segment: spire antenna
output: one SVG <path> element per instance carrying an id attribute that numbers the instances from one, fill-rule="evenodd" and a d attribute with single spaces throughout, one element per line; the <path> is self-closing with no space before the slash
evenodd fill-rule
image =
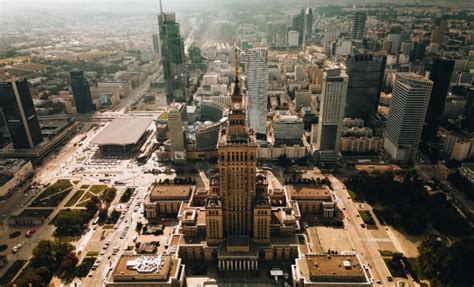
<path id="1" fill-rule="evenodd" d="M 163 13 L 162 0 L 159 0 L 160 8 L 160 13 Z"/>
<path id="2" fill-rule="evenodd" d="M 233 80 L 237 83 L 239 82 L 238 78 L 239 68 L 238 48 L 235 46 L 234 46 L 234 77 L 235 79 Z"/>

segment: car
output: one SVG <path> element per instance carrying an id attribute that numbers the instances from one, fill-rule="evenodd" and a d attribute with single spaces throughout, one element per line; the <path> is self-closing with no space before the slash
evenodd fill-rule
<path id="1" fill-rule="evenodd" d="M 100 251 L 99 255 L 105 255 L 105 251 L 103 250 L 101 251 Z"/>
<path id="2" fill-rule="evenodd" d="M 387 276 L 387 279 L 389 282 L 393 282 L 393 277 L 391 276 Z"/>
<path id="3" fill-rule="evenodd" d="M 366 228 L 366 226 L 363 222 L 361 225 L 362 228 Z"/>

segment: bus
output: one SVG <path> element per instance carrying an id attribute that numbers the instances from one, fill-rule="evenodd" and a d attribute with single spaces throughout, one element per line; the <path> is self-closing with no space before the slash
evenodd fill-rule
<path id="1" fill-rule="evenodd" d="M 93 222 L 92 224 L 95 225 L 98 223 L 99 217 L 96 217 Z"/>

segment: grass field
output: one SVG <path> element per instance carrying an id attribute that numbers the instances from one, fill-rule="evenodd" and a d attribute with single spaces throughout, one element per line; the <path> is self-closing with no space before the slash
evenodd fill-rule
<path id="1" fill-rule="evenodd" d="M 18 215 L 21 216 L 25 216 L 39 218 L 45 218 L 49 216 L 54 210 L 55 209 L 25 209 Z"/>
<path id="2" fill-rule="evenodd" d="M 364 223 L 368 225 L 375 225 L 375 222 L 370 212 L 366 210 L 361 210 L 363 211 L 359 211 L 359 213 Z"/>
<path id="3" fill-rule="evenodd" d="M 108 187 L 105 185 L 92 185 L 89 190 L 92 193 L 96 195 L 97 195 L 105 190 Z"/>
<path id="4" fill-rule="evenodd" d="M 75 205 L 76 203 L 84 193 L 86 191 L 81 189 L 82 190 L 77 190 L 75 193 L 66 204 L 65 207 L 71 207 Z"/>

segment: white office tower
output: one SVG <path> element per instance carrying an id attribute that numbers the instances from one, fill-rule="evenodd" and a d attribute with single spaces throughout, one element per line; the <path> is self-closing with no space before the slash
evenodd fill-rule
<path id="1" fill-rule="evenodd" d="M 419 75 L 412 73 L 398 73 L 395 78 L 389 115 L 387 120 L 386 129 L 384 136 L 384 149 L 395 162 L 406 162 L 415 160 L 419 142 L 427 109 L 433 84 L 433 82 Z"/>
<path id="2" fill-rule="evenodd" d="M 268 69 L 266 61 L 266 49 L 250 49 L 245 52 L 245 69 L 247 77 L 247 94 L 248 98 L 247 115 L 247 125 L 255 131 L 258 139 L 266 140 L 267 102 L 268 78 Z"/>
<path id="3" fill-rule="evenodd" d="M 318 126 L 317 147 L 320 162 L 333 162 L 337 161 L 337 156 L 339 152 L 340 137 L 345 110 L 348 82 L 348 77 L 346 73 L 339 68 L 331 68 L 324 71 L 321 96 L 320 111 Z"/>

